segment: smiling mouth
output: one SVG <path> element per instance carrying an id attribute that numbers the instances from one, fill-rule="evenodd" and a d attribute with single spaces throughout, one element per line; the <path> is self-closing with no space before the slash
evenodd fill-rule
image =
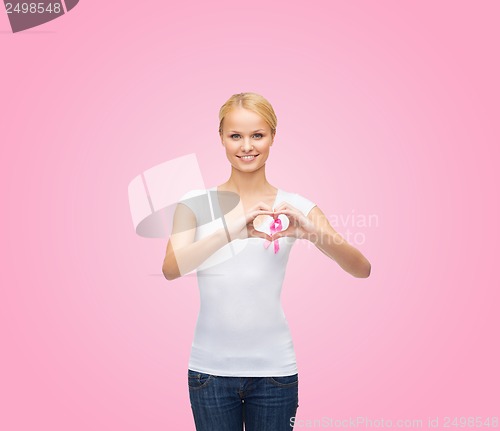
<path id="1" fill-rule="evenodd" d="M 257 157 L 258 155 L 257 153 L 256 155 L 240 156 L 236 156 L 240 158 L 244 158 Z"/>

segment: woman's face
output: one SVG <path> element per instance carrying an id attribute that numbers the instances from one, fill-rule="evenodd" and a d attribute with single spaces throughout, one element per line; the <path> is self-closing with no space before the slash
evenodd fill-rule
<path id="1" fill-rule="evenodd" d="M 226 155 L 233 167 L 239 170 L 247 172 L 256 170 L 263 166 L 268 158 L 270 146 L 272 145 L 274 138 L 271 133 L 271 129 L 264 119 L 255 112 L 239 107 L 231 110 L 224 118 L 221 140 L 226 149 Z M 253 155 L 256 156 L 248 160 L 241 157 L 245 155 Z"/>

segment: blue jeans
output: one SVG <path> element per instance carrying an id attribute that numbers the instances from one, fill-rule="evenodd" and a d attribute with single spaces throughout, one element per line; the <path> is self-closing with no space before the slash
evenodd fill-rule
<path id="1" fill-rule="evenodd" d="M 296 415 L 298 404 L 298 374 L 288 376 L 270 377 L 236 377 L 218 376 L 195 371 L 188 369 L 188 384 L 190 400 L 195 424 L 197 431 L 262 431 L 286 431 L 293 430 L 293 419 Z"/>

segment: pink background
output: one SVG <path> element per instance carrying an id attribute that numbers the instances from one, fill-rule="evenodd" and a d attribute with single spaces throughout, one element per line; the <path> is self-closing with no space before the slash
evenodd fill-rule
<path id="1" fill-rule="evenodd" d="M 168 282 L 160 273 L 167 239 L 147 239 L 134 234 L 126 189 L 130 181 L 146 169 L 189 153 L 196 153 L 207 186 L 224 183 L 231 170 L 217 134 L 219 108 L 234 92 L 253 91 L 266 96 L 278 115 L 278 131 L 265 172 L 271 185 L 300 193 L 317 203 L 336 228 L 372 262 L 372 274 L 367 280 L 352 277 L 308 242 L 297 242 L 291 255 L 281 300 L 294 337 L 300 375 L 298 420 L 366 418 L 374 420 L 420 419 L 437 418 L 442 429 L 446 417 L 499 416 L 499 278 L 498 274 L 499 206 L 499 1 L 286 1 L 136 2 L 83 0 L 69 14 L 31 30 L 12 35 L 6 14 L 0 14 L 1 83 L 0 158 L 2 213 L 0 326 L 1 330 L 0 430 L 194 430 L 187 388 L 187 364 L 199 303 L 195 277 Z M 351 221 L 334 225 L 334 217 L 371 216 L 377 221 L 365 227 Z"/>

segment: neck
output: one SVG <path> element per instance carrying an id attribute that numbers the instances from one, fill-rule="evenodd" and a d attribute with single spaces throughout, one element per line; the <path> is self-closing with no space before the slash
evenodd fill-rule
<path id="1" fill-rule="evenodd" d="M 243 172 L 238 170 L 233 167 L 230 178 L 220 188 L 236 192 L 240 196 L 247 196 L 260 195 L 270 190 L 272 187 L 267 180 L 265 173 L 265 165 L 256 171 L 250 172 Z"/>

